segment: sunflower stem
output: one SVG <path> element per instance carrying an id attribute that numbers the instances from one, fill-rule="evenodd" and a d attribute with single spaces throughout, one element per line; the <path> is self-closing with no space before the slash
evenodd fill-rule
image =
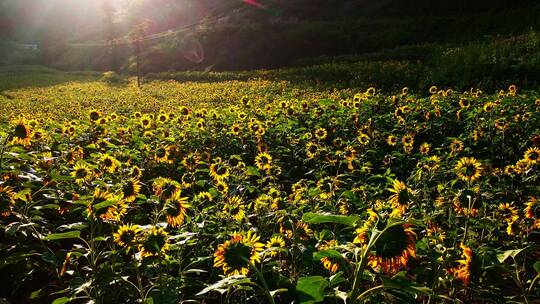
<path id="1" fill-rule="evenodd" d="M 2 171 L 2 167 L 3 159 L 4 154 L 7 143 L 7 142 L 11 136 L 11 134 L 8 134 L 4 140 L 3 144 L 2 142 L 2 147 L 0 153 L 0 172 Z"/>
<path id="2" fill-rule="evenodd" d="M 269 303 L 274 304 L 275 304 L 275 302 L 272 295 L 271 294 L 266 281 L 262 272 L 254 265 L 250 263 L 251 266 L 255 271 L 257 275 L 263 286 L 262 290 L 263 289 L 264 290 L 267 297 L 269 301 Z M 246 262 L 250 262 L 248 260 L 244 258 Z M 262 270 L 262 266 L 261 264 L 261 268 Z"/>
<path id="3" fill-rule="evenodd" d="M 378 233 L 377 229 L 376 229 L 378 221 L 377 221 L 374 227 L 375 227 L 370 237 L 370 239 L 365 249 L 362 251 L 359 264 L 357 264 L 356 272 L 354 278 L 351 294 L 352 303 L 354 304 L 358 303 L 358 296 L 360 285 L 363 275 L 367 260 L 367 256 L 369 253 L 372 246 L 382 232 Z"/>
<path id="4" fill-rule="evenodd" d="M 359 302 L 365 298 L 368 295 L 373 292 L 375 292 L 384 289 L 384 287 L 383 285 L 379 285 L 365 291 L 361 294 L 360 294 L 356 300 Z"/>

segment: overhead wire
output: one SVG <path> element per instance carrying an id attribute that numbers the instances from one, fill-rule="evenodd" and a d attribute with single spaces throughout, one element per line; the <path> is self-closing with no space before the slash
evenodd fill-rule
<path id="1" fill-rule="evenodd" d="M 243 7 L 231 13 L 218 15 L 207 18 L 203 18 L 202 20 L 186 25 L 172 29 L 144 36 L 140 38 L 136 39 L 136 41 L 143 42 L 158 39 L 188 31 L 198 26 L 203 25 L 217 23 L 221 19 L 231 17 L 244 11 L 247 8 Z M 68 43 L 69 46 L 80 47 L 107 47 L 114 46 L 129 45 L 133 43 L 130 40 L 129 35 L 124 35 L 124 36 L 103 42 L 97 43 Z"/>

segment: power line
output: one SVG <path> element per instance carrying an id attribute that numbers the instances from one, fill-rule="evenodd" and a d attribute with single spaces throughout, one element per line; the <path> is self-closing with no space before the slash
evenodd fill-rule
<path id="1" fill-rule="evenodd" d="M 233 16 L 240 13 L 247 8 L 241 8 L 230 14 L 222 14 L 218 15 L 186 25 L 176 28 L 175 30 L 171 29 L 165 31 L 144 36 L 135 40 L 142 42 L 154 40 L 177 34 L 188 31 L 191 29 L 200 25 L 217 23 L 220 19 Z M 99 43 L 72 43 L 67 45 L 78 47 L 107 47 L 114 46 L 131 45 L 132 41 L 129 40 L 129 36 L 125 34 L 125 36 L 105 42 Z M 120 40 L 120 42 L 111 42 L 116 40 Z"/>

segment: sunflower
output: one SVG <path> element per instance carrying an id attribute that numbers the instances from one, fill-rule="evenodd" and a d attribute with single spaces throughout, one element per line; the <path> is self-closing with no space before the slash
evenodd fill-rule
<path id="1" fill-rule="evenodd" d="M 520 221 L 518 221 L 519 217 L 515 217 L 510 221 L 507 222 L 507 226 L 506 231 L 508 236 L 514 236 L 519 229 L 519 225 Z"/>
<path id="2" fill-rule="evenodd" d="M 377 241 L 372 248 L 374 254 L 370 256 L 368 264 L 373 268 L 379 267 L 384 273 L 393 274 L 406 267 L 409 259 L 416 256 L 415 240 L 416 234 L 405 224 L 392 226 L 385 230 L 379 237 Z"/>
<path id="3" fill-rule="evenodd" d="M 197 166 L 200 161 L 200 155 L 197 153 L 190 153 L 182 159 L 182 165 L 186 167 L 186 169 L 190 170 L 194 170 Z"/>
<path id="4" fill-rule="evenodd" d="M 488 103 L 484 104 L 483 109 L 485 112 L 491 112 L 497 105 L 496 103 L 492 102 L 486 102 Z"/>
<path id="5" fill-rule="evenodd" d="M 12 208 L 15 203 L 16 194 L 15 193 L 12 189 L 11 187 L 7 186 L 0 185 L 0 215 L 4 217 L 6 217 L 10 215 L 12 210 Z"/>
<path id="6" fill-rule="evenodd" d="M 187 189 L 193 186 L 196 181 L 197 181 L 197 178 L 194 172 L 186 172 L 188 173 L 184 173 L 181 178 L 181 185 L 183 189 Z"/>
<path id="7" fill-rule="evenodd" d="M 524 154 L 524 158 L 528 163 L 532 165 L 536 164 L 540 162 L 540 148 L 536 147 L 530 147 Z"/>
<path id="8" fill-rule="evenodd" d="M 165 255 L 169 249 L 170 245 L 168 237 L 168 233 L 162 228 L 158 228 L 154 225 L 150 230 L 145 233 L 140 242 L 138 248 L 141 258 L 156 256 Z"/>
<path id="9" fill-rule="evenodd" d="M 179 109 L 179 113 L 184 116 L 185 116 L 189 115 L 190 111 L 187 107 L 183 106 L 182 105 Z"/>
<path id="10" fill-rule="evenodd" d="M 322 128 L 319 128 L 315 130 L 314 134 L 315 136 L 318 140 L 322 140 L 326 139 L 327 135 L 327 133 L 326 129 Z"/>
<path id="11" fill-rule="evenodd" d="M 94 171 L 87 164 L 83 162 L 79 162 L 73 167 L 73 171 L 71 172 L 71 176 L 75 178 L 76 183 L 80 185 L 86 182 L 88 182 L 92 180 Z"/>
<path id="12" fill-rule="evenodd" d="M 218 181 L 215 186 L 215 189 L 222 194 L 224 194 L 228 192 L 229 188 L 228 184 L 224 181 Z"/>
<path id="13" fill-rule="evenodd" d="M 152 123 L 152 118 L 147 115 L 143 116 L 142 116 L 139 121 L 140 126 L 144 129 L 147 129 L 151 127 Z"/>
<path id="14" fill-rule="evenodd" d="M 211 202 L 213 201 L 213 197 L 211 193 L 206 191 L 198 193 L 195 197 L 196 199 L 199 203 Z"/>
<path id="15" fill-rule="evenodd" d="M 140 179 L 140 178 L 142 175 L 142 170 L 137 166 L 133 166 L 129 174 L 132 178 Z"/>
<path id="16" fill-rule="evenodd" d="M 522 174 L 529 170 L 532 166 L 532 164 L 528 161 L 525 159 L 521 159 L 517 161 L 514 167 L 515 172 L 518 174 Z"/>
<path id="17" fill-rule="evenodd" d="M 389 197 L 389 201 L 395 209 L 400 209 L 403 213 L 407 209 L 410 203 L 412 198 L 413 192 L 410 188 L 406 186 L 406 184 L 396 179 L 393 181 L 392 188 L 386 189 L 394 194 Z"/>
<path id="18" fill-rule="evenodd" d="M 100 158 L 101 165 L 105 171 L 106 170 L 109 173 L 113 173 L 115 172 L 117 167 L 120 165 L 120 161 L 119 161 L 113 157 L 107 154 L 103 154 Z"/>
<path id="19" fill-rule="evenodd" d="M 107 208 L 105 213 L 100 215 L 100 218 L 105 221 L 116 222 L 120 222 L 123 217 L 127 214 L 127 206 L 126 202 L 123 198 L 122 194 L 117 195 L 111 194 L 107 199 L 111 205 Z"/>
<path id="20" fill-rule="evenodd" d="M 214 254 L 214 267 L 222 269 L 225 275 L 229 276 L 236 275 L 247 275 L 249 272 L 249 267 L 260 261 L 260 252 L 263 251 L 264 244 L 259 242 L 260 236 L 248 230 L 247 234 L 244 232 L 233 232 L 230 239 L 219 245 Z"/>
<path id="21" fill-rule="evenodd" d="M 387 144 L 391 146 L 395 146 L 397 144 L 398 138 L 394 135 L 389 135 L 386 139 Z"/>
<path id="22" fill-rule="evenodd" d="M 243 199 L 239 196 L 234 196 L 226 198 L 225 203 L 223 209 L 223 213 L 231 217 L 235 220 L 239 222 L 243 220 L 244 219 L 246 214 L 245 209 L 245 204 Z"/>
<path id="23" fill-rule="evenodd" d="M 273 160 L 271 155 L 267 153 L 263 152 L 264 153 L 260 153 L 256 156 L 255 161 L 256 165 L 259 170 L 268 170 L 271 168 L 272 164 L 272 160 Z"/>
<path id="24" fill-rule="evenodd" d="M 168 145 L 164 146 L 161 146 L 156 149 L 154 155 L 154 160 L 159 163 L 168 164 L 172 163 L 172 160 L 169 158 L 172 147 Z"/>
<path id="25" fill-rule="evenodd" d="M 269 257 L 275 258 L 280 252 L 282 250 L 285 248 L 286 244 L 282 236 L 276 235 L 272 237 L 271 238 L 265 245 L 267 249 L 266 251 L 266 255 L 271 256 Z"/>
<path id="26" fill-rule="evenodd" d="M 469 182 L 473 182 L 481 177 L 483 170 L 482 164 L 475 159 L 476 158 L 470 157 L 462 157 L 455 166 L 455 170 L 458 177 L 464 181 Z"/>
<path id="27" fill-rule="evenodd" d="M 31 142 L 32 130 L 30 124 L 29 125 L 25 119 L 20 119 L 15 126 L 15 127 L 12 134 L 12 139 L 11 143 L 14 144 L 19 144 L 25 147 L 26 147 L 30 146 Z"/>
<path id="28" fill-rule="evenodd" d="M 433 155 L 435 156 L 431 156 L 426 159 L 425 160 L 423 166 L 427 171 L 431 172 L 435 172 L 440 166 L 440 157 Z"/>
<path id="29" fill-rule="evenodd" d="M 172 196 L 175 192 L 181 188 L 179 183 L 168 178 L 163 177 L 159 177 L 154 180 L 153 185 L 153 189 L 154 193 L 156 196 L 160 196 L 163 200 L 166 200 Z"/>
<path id="30" fill-rule="evenodd" d="M 267 209 L 273 204 L 273 199 L 270 195 L 264 194 L 262 194 L 258 196 L 254 203 L 254 207 L 255 211 L 259 212 L 259 211 Z"/>
<path id="31" fill-rule="evenodd" d="M 169 120 L 169 116 L 167 114 L 163 113 L 162 113 L 158 115 L 157 120 L 158 122 L 163 123 L 167 122 Z"/>
<path id="32" fill-rule="evenodd" d="M 127 224 L 121 226 L 113 235 L 113 239 L 116 244 L 124 248 L 128 252 L 138 244 L 142 230 L 138 225 Z"/>
<path id="33" fill-rule="evenodd" d="M 459 100 L 459 104 L 461 108 L 466 109 L 468 109 L 470 107 L 470 103 L 468 99 L 463 98 Z"/>
<path id="34" fill-rule="evenodd" d="M 517 208 L 508 203 L 500 203 L 498 207 L 499 213 L 504 220 L 504 221 L 509 222 L 513 221 L 517 216 L 518 218 L 518 212 Z"/>
<path id="35" fill-rule="evenodd" d="M 427 155 L 429 153 L 431 145 L 425 142 L 420 145 L 419 150 L 422 155 Z"/>
<path id="36" fill-rule="evenodd" d="M 308 224 L 302 221 L 298 221 L 295 226 L 295 230 L 296 236 L 299 239 L 304 241 L 310 239 L 313 234 L 313 230 L 309 228 Z M 289 239 L 293 239 L 294 235 L 293 230 L 291 229 L 286 229 L 285 226 L 281 225 L 280 228 L 280 232 L 285 234 Z"/>
<path id="37" fill-rule="evenodd" d="M 239 124 L 235 123 L 231 126 L 230 131 L 230 133 L 234 135 L 239 135 L 241 130 L 241 128 Z"/>
<path id="38" fill-rule="evenodd" d="M 468 247 L 461 242 L 460 247 L 462 250 L 461 260 L 458 260 L 459 265 L 456 267 L 450 269 L 450 273 L 451 273 L 458 279 L 462 281 L 464 286 L 468 286 L 470 282 L 473 253 L 472 249 Z"/>
<path id="39" fill-rule="evenodd" d="M 94 219 L 103 215 L 107 212 L 107 208 L 102 208 L 102 204 L 112 199 L 114 195 L 100 188 L 95 188 L 93 193 L 92 198 L 88 203 L 87 210 L 88 216 Z"/>
<path id="40" fill-rule="evenodd" d="M 362 145 L 367 145 L 370 141 L 370 137 L 366 134 L 362 132 L 361 132 L 357 138 L 358 138 L 358 142 Z"/>
<path id="41" fill-rule="evenodd" d="M 312 159 L 318 156 L 320 148 L 319 147 L 316 143 L 310 142 L 309 141 L 306 145 L 306 154 L 308 158 L 308 159 Z"/>
<path id="42" fill-rule="evenodd" d="M 454 155 L 464 150 L 464 145 L 462 141 L 458 139 L 455 139 L 451 142 L 450 147 L 451 151 L 450 155 Z"/>
<path id="43" fill-rule="evenodd" d="M 528 201 L 526 203 L 526 207 L 524 210 L 524 215 L 526 219 L 533 220 L 533 227 L 536 229 L 540 229 L 540 207 L 538 203 L 538 199 L 534 197 L 529 197 Z"/>
<path id="44" fill-rule="evenodd" d="M 414 143 L 414 135 L 412 133 L 408 133 L 402 137 L 402 144 L 407 147 L 412 147 Z"/>
<path id="45" fill-rule="evenodd" d="M 122 187 L 122 192 L 126 202 L 130 203 L 134 201 L 139 193 L 141 189 L 141 183 L 139 179 L 134 177 L 133 177 L 124 182 L 124 183 Z"/>
<path id="46" fill-rule="evenodd" d="M 324 265 L 322 266 L 331 272 L 329 273 L 334 273 L 338 271 L 339 269 L 339 262 L 335 261 L 333 258 L 329 257 L 324 257 L 320 259 L 320 262 Z"/>
<path id="47" fill-rule="evenodd" d="M 436 243 L 441 243 L 445 240 L 446 236 L 446 233 L 443 228 L 440 227 L 437 223 L 430 221 L 429 221 L 426 227 L 426 234 L 430 239 Z"/>
<path id="48" fill-rule="evenodd" d="M 181 191 L 177 189 L 169 199 L 167 199 L 164 205 L 164 208 L 168 224 L 172 227 L 175 228 L 182 225 L 185 219 L 187 213 L 187 209 L 191 206 L 187 202 L 187 197 L 181 197 Z"/>
<path id="49" fill-rule="evenodd" d="M 102 116 L 102 112 L 98 110 L 94 109 L 93 109 L 88 112 L 88 116 L 91 122 L 97 122 Z"/>
<path id="50" fill-rule="evenodd" d="M 353 243 L 358 244 L 365 244 L 368 238 L 368 234 L 370 230 L 379 217 L 378 216 L 373 209 L 369 209 L 368 208 L 367 213 L 369 215 L 368 220 L 364 221 L 363 225 L 355 230 L 356 235 L 353 241 Z"/>
<path id="51" fill-rule="evenodd" d="M 225 164 L 220 162 L 216 162 L 216 163 L 211 164 L 209 169 L 210 175 L 214 180 L 218 181 L 222 181 L 226 180 L 229 176 L 230 175 L 230 171 L 227 165 Z"/>

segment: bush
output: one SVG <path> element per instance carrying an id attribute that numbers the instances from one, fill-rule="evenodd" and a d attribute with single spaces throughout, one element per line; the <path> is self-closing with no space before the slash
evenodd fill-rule
<path id="1" fill-rule="evenodd" d="M 110 85 L 121 85 L 127 83 L 127 80 L 123 77 L 115 72 L 111 71 L 106 71 L 108 72 L 103 73 L 100 79 L 100 81 L 104 82 Z"/>

